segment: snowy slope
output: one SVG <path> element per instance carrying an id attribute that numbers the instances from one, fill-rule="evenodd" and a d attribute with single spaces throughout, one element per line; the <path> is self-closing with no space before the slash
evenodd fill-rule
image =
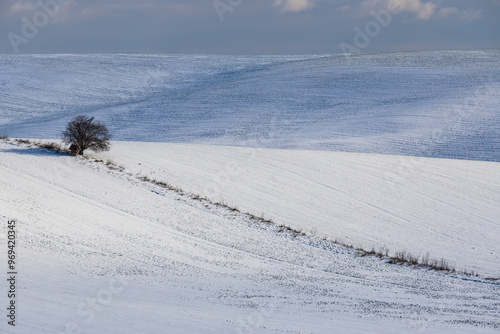
<path id="1" fill-rule="evenodd" d="M 246 148 L 184 144 L 115 142 L 112 151 L 103 155 L 133 171 L 171 184 L 251 213 L 317 236 L 360 246 L 368 250 L 385 246 L 393 252 L 405 250 L 420 256 L 430 253 L 431 257 L 447 259 L 460 270 L 472 270 L 488 276 L 500 277 L 500 255 L 498 246 L 500 239 L 500 163 L 336 152 Z"/>
<path id="2" fill-rule="evenodd" d="M 313 238 L 296 238 L 247 221 L 244 217 L 178 195 L 138 180 L 133 174 L 133 168 L 124 172 L 110 171 L 104 165 L 35 148 L 21 147 L 0 142 L 0 220 L 16 219 L 19 249 L 18 323 L 15 329 L 7 327 L 5 321 L 0 325 L 2 333 L 296 333 L 414 333 L 494 333 L 500 324 L 498 320 L 500 293 L 498 284 L 477 279 L 386 264 L 378 259 L 356 257 L 350 250 Z M 180 154 L 188 146 L 164 146 Z M 6 225 L 2 224 L 2 245 L 6 238 Z M 116 144 L 116 159 L 125 147 Z M 149 166 L 155 161 L 150 158 L 143 161 Z M 7 290 L 3 279 L 0 289 Z M 199 152 L 209 148 L 200 146 Z M 5 319 L 5 308 L 0 314 Z"/>
<path id="3" fill-rule="evenodd" d="M 0 134 L 15 137 L 56 138 L 67 121 L 75 115 L 83 113 L 94 115 L 109 124 L 116 140 L 204 143 L 275 148 L 293 148 L 378 153 L 477 160 L 500 161 L 500 50 L 478 51 L 441 51 L 358 55 L 347 58 L 341 55 L 275 56 L 139 55 L 0 55 Z"/>

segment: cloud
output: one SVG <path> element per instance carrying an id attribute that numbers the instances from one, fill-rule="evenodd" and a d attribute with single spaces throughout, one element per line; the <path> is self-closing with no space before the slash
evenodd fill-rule
<path id="1" fill-rule="evenodd" d="M 390 51 L 416 49 L 469 48 L 498 48 L 498 13 L 500 0 L 477 1 L 463 0 L 262 0 L 253 1 L 221 0 L 232 6 L 234 10 L 225 14 L 229 19 L 221 23 L 213 6 L 213 0 L 73 0 L 62 5 L 57 15 L 52 17 L 44 33 L 37 36 L 37 42 L 26 45 L 22 51 L 35 53 L 136 52 L 252 54 L 266 53 L 332 53 L 339 43 L 352 41 L 355 27 L 365 28 L 366 24 L 374 20 L 372 13 L 379 14 L 394 3 L 401 6 L 400 14 L 393 14 L 391 24 L 383 29 L 386 38 L 375 39 L 370 45 L 372 51 Z M 9 31 L 20 35 L 24 16 L 31 20 L 41 4 L 52 0 L 0 0 L 0 29 L 5 37 Z M 12 48 L 7 38 L 0 38 L 0 52 L 9 52 Z M 444 22 L 453 29 L 432 30 L 438 20 Z M 235 7 L 231 4 L 242 4 Z"/>
<path id="2" fill-rule="evenodd" d="M 456 7 L 448 7 L 438 8 L 441 1 L 437 0 L 367 0 L 363 0 L 358 7 L 358 14 L 361 16 L 369 16 L 372 11 L 381 10 L 389 8 L 393 8 L 400 12 L 407 12 L 416 14 L 417 18 L 420 20 L 428 20 L 432 18 L 439 18 L 444 19 L 453 17 L 468 21 L 477 20 L 482 17 L 482 9 L 471 9 L 461 10 Z M 496 0 L 494 2 L 500 4 L 500 0 Z"/>
<path id="3" fill-rule="evenodd" d="M 446 18 L 450 16 L 454 16 L 459 14 L 459 10 L 455 7 L 444 7 L 446 8 L 441 8 L 438 13 L 439 13 L 439 16 L 443 18 Z"/>
<path id="4" fill-rule="evenodd" d="M 38 9 L 39 5 L 35 2 L 30 2 L 20 1 L 22 2 L 17 2 L 9 7 L 8 12 L 8 16 L 14 15 L 20 13 L 32 12 Z"/>
<path id="5" fill-rule="evenodd" d="M 473 21 L 481 18 L 482 16 L 482 10 L 480 9 L 469 9 L 461 11 L 460 11 L 455 7 L 446 7 L 441 9 L 440 9 L 438 13 L 441 18 L 447 18 L 451 16 L 455 16 L 459 18 L 460 19 L 468 21 Z"/>
<path id="6" fill-rule="evenodd" d="M 390 5 L 400 10 L 410 12 L 417 14 L 418 19 L 427 20 L 432 17 L 435 13 L 437 5 L 431 1 L 427 2 L 423 2 L 420 0 L 390 0 Z"/>
<path id="7" fill-rule="evenodd" d="M 316 5 L 311 1 L 313 0 L 275 0 L 274 5 L 274 7 L 279 7 L 280 11 L 283 12 L 298 12 L 306 10 L 314 7 Z"/>
<path id="8" fill-rule="evenodd" d="M 423 20 L 427 20 L 431 18 L 436 13 L 437 4 L 432 1 L 423 2 L 422 0 L 365 0 L 359 5 L 358 10 L 358 14 L 361 16 L 366 16 L 370 15 L 371 11 L 376 10 L 380 10 L 389 8 L 393 8 L 401 12 L 410 12 L 416 14 L 418 19 Z"/>

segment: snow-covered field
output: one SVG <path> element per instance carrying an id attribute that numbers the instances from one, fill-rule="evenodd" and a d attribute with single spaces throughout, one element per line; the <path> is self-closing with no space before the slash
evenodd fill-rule
<path id="1" fill-rule="evenodd" d="M 18 250 L 17 327 L 7 326 L 7 298 L 0 299 L 0 333 L 135 333 L 492 333 L 500 330 L 500 281 L 500 252 L 500 50 L 478 51 L 445 51 L 358 55 L 347 58 L 340 55 L 280 56 L 135 55 L 0 55 L 0 134 L 16 138 L 59 138 L 68 120 L 79 114 L 92 115 L 109 126 L 114 140 L 111 151 L 94 156 L 125 168 L 112 170 L 104 164 L 0 139 L 0 213 L 2 246 L 7 242 L 7 221 L 17 221 Z M 399 250 L 446 260 L 457 269 L 479 273 L 479 277 L 392 264 L 386 259 L 363 257 L 331 240 L 369 249 L 387 247 L 392 255 Z M 165 189 L 140 177 L 169 183 L 186 191 L 238 208 L 241 213 Z M 275 226 L 254 220 L 241 211 L 272 220 Z M 305 236 L 280 230 L 279 224 L 303 231 Z M 7 295 L 8 281 L 1 278 L 0 294 Z"/>
<path id="2" fill-rule="evenodd" d="M 459 270 L 470 270 L 492 277 L 500 277 L 500 163 L 339 152 L 268 149 L 178 144 L 129 142 L 115 142 L 111 152 L 99 155 L 137 173 L 178 187 L 253 214 L 313 235 L 356 245 L 368 250 L 385 246 L 393 252 L 404 250 L 420 256 L 430 253 L 431 257 L 448 259 Z"/>
<path id="3" fill-rule="evenodd" d="M 500 50 L 479 51 L 443 51 L 357 55 L 348 58 L 342 55 L 278 56 L 132 55 L 0 55 L 0 135 L 36 138 L 57 138 L 68 120 L 78 114 L 92 114 L 110 125 L 115 140 L 203 143 L 278 148 L 293 148 L 392 154 L 477 160 L 500 161 Z"/>
<path id="4" fill-rule="evenodd" d="M 1 142 L 0 147 L 0 215 L 2 220 L 16 219 L 19 250 L 18 321 L 15 330 L 2 323 L 2 332 L 11 333 L 350 333 L 490 333 L 497 332 L 500 292 L 498 284 L 484 279 L 392 265 L 373 257 L 358 257 L 350 250 L 313 237 L 296 237 L 250 222 L 244 216 L 182 196 L 138 179 L 136 173 L 160 173 L 159 167 L 170 170 L 180 184 L 193 177 L 185 186 L 195 189 L 206 175 L 200 171 L 207 166 L 207 172 L 229 153 L 236 158 L 246 156 L 246 149 L 237 154 L 230 148 L 183 145 L 115 143 L 113 157 L 128 166 L 124 172 L 111 171 L 104 165 L 39 149 Z M 268 178 L 270 152 L 287 168 L 275 173 L 276 181 L 297 169 L 318 152 L 257 151 L 252 165 L 261 166 L 263 179 Z M 478 174 L 487 175 L 499 167 L 492 163 L 473 165 L 484 168 L 479 173 L 466 164 L 449 161 L 449 165 L 468 172 L 469 184 L 488 191 L 488 182 L 481 183 Z M 371 162 L 352 166 L 352 172 L 367 176 L 377 163 L 381 166 L 395 160 L 389 157 L 365 155 Z M 349 170 L 340 166 L 362 157 L 331 153 L 339 159 L 338 169 L 341 174 Z M 447 161 L 437 160 L 434 164 L 437 180 L 448 186 L 443 171 Z M 251 175 L 253 168 L 240 167 L 242 193 L 252 188 L 244 173 Z M 314 170 L 301 177 L 306 184 L 314 184 L 314 174 L 324 175 L 325 170 Z M 399 181 L 414 196 L 420 188 L 410 181 Z M 467 225 L 461 227 L 469 231 L 470 239 L 465 247 L 476 241 L 473 230 L 483 227 Z M 155 158 L 155 150 L 158 156 L 172 153 L 169 164 Z M 211 149 L 214 161 L 202 162 L 210 157 L 196 157 L 195 152 L 208 154 Z M 485 226 L 484 237 L 494 232 L 494 226 Z M 333 186 L 334 177 L 324 179 L 325 186 Z M 2 244 L 6 239 L 6 225 L 2 224 Z M 254 195 L 259 195 L 256 191 L 263 180 L 255 180 Z M 294 192 L 299 199 L 305 189 L 295 188 Z M 183 165 L 190 156 L 195 167 Z M 312 224 L 297 217 L 293 222 Z M 283 193 L 285 202 L 294 194 Z M 6 283 L 3 279 L 0 289 L 7 291 Z M 384 191 L 380 188 L 379 199 L 383 201 Z M 174 168 L 176 158 L 180 168 Z"/>

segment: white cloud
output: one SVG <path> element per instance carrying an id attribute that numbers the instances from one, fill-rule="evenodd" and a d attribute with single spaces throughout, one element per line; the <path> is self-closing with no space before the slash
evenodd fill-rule
<path id="1" fill-rule="evenodd" d="M 446 18 L 455 17 L 464 20 L 471 21 L 476 20 L 482 17 L 482 9 L 474 9 L 460 10 L 456 7 L 447 7 L 439 8 L 440 0 L 373 0 L 363 0 L 358 7 L 358 15 L 363 16 L 369 16 L 372 11 L 383 10 L 389 8 L 393 8 L 401 12 L 407 12 L 416 14 L 417 18 L 421 20 L 428 20 L 434 17 L 439 18 Z M 500 4 L 500 0 L 493 0 L 497 3 Z"/>
<path id="2" fill-rule="evenodd" d="M 480 9 L 469 9 L 460 11 L 455 7 L 444 7 L 446 8 L 441 8 L 438 13 L 441 18 L 447 18 L 451 16 L 455 16 L 462 20 L 471 21 L 479 19 L 482 17 L 482 10 Z"/>
<path id="3" fill-rule="evenodd" d="M 415 13 L 419 19 L 423 20 L 427 20 L 432 17 L 435 13 L 437 5 L 431 1 L 427 2 L 423 2 L 420 0 L 390 0 L 389 2 L 391 6 L 400 10 Z"/>
<path id="4" fill-rule="evenodd" d="M 31 12 L 36 10 L 40 7 L 39 6 L 36 2 L 26 2 L 22 1 L 14 4 L 9 8 L 9 15 L 13 15 L 19 13 Z"/>
<path id="5" fill-rule="evenodd" d="M 435 12 L 436 8 L 436 4 L 430 3 L 432 2 L 427 2 L 421 6 L 417 12 L 418 16 L 419 19 L 426 20 L 433 16 Z"/>
<path id="6" fill-rule="evenodd" d="M 389 8 L 393 8 L 401 12 L 408 12 L 415 13 L 418 19 L 427 20 L 434 16 L 437 8 L 437 4 L 433 0 L 425 2 L 421 0 L 365 0 L 359 5 L 358 10 L 358 15 L 363 16 L 369 16 L 372 11 L 383 10 Z"/>
<path id="7" fill-rule="evenodd" d="M 482 16 L 482 10 L 480 9 L 469 9 L 461 11 L 460 11 L 455 7 L 447 7 L 440 9 L 438 13 L 441 18 L 447 18 L 451 16 L 456 16 L 463 20 L 470 21 L 476 20 L 481 18 Z"/>
<path id="8" fill-rule="evenodd" d="M 274 3 L 274 7 L 279 7 L 280 11 L 283 12 L 298 12 L 309 9 L 314 7 L 316 5 L 311 1 L 313 0 L 275 0 Z"/>
<path id="9" fill-rule="evenodd" d="M 455 7 L 444 7 L 446 8 L 441 8 L 438 13 L 439 13 L 439 16 L 443 18 L 448 18 L 446 17 L 457 15 L 459 14 L 459 10 Z"/>

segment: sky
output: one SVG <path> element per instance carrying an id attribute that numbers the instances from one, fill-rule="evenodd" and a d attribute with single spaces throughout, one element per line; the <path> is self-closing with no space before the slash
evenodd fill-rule
<path id="1" fill-rule="evenodd" d="M 218 54 L 328 54 L 348 52 L 378 52 L 461 49 L 500 49 L 500 0 L 241 0 L 0 0 L 0 54 L 33 53 L 133 53 Z"/>

